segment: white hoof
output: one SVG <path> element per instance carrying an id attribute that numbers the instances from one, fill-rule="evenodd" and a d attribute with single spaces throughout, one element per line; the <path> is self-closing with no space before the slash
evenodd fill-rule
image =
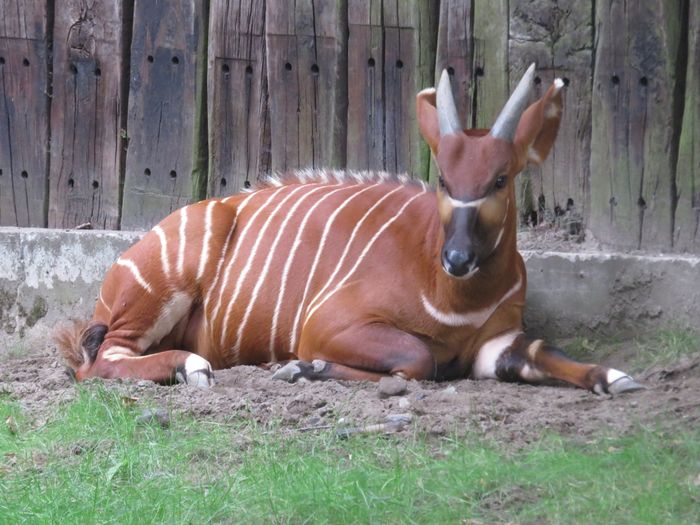
<path id="1" fill-rule="evenodd" d="M 179 370 L 176 374 L 176 378 L 178 382 L 202 388 L 207 388 L 211 387 L 215 384 L 213 372 L 210 364 L 207 360 L 196 354 L 193 354 L 186 358 L 184 370 Z"/>

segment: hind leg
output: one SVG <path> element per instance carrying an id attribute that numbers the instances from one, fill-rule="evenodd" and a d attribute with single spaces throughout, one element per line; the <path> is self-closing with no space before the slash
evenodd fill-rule
<path id="1" fill-rule="evenodd" d="M 558 379 L 599 394 L 618 394 L 644 388 L 624 372 L 594 364 L 581 363 L 568 358 L 562 350 L 539 339 L 533 339 L 518 331 L 510 331 L 488 340 L 481 346 L 471 374 L 475 379 L 489 378 L 512 382 L 519 381 L 536 383 L 548 379 Z"/>

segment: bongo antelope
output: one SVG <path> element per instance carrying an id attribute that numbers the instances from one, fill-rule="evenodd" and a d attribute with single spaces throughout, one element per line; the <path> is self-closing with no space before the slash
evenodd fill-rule
<path id="1" fill-rule="evenodd" d="M 523 333 L 522 318 L 526 286 L 525 266 L 516 248 L 515 178 L 528 162 L 539 164 L 547 157 L 557 133 L 562 109 L 562 80 L 556 79 L 540 100 L 526 107 L 534 75 L 534 63 L 526 72 L 491 129 L 464 129 L 457 113 L 447 73 L 443 72 L 437 89 L 427 89 L 417 94 L 417 115 L 421 133 L 431 148 L 441 175 L 435 190 L 422 183 L 394 180 L 385 173 L 295 172 L 280 180 L 273 178 L 256 191 L 192 204 L 174 212 L 125 252 L 107 272 L 91 322 L 63 332 L 58 341 L 78 380 L 93 377 L 132 377 L 164 382 L 176 380 L 202 386 L 214 384 L 212 370 L 244 364 L 261 365 L 282 364 L 273 377 L 294 381 L 299 378 L 377 380 L 386 375 L 439 380 L 464 377 L 535 382 L 552 377 L 598 393 L 620 393 L 641 387 L 622 371 L 571 361 L 558 348 Z"/>

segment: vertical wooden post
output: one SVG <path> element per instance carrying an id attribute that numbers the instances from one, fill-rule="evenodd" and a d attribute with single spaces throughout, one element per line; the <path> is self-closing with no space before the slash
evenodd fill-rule
<path id="1" fill-rule="evenodd" d="M 347 7 L 346 0 L 325 1 L 317 0 L 304 0 L 292 4 L 283 0 L 268 0 L 266 8 L 266 34 L 267 66 L 270 100 L 271 161 L 273 171 L 282 171 L 299 167 L 342 167 L 345 163 L 345 120 L 347 104 L 347 78 L 346 49 L 347 27 L 345 17 Z"/>
<path id="2" fill-rule="evenodd" d="M 126 109 L 120 97 L 122 78 L 122 1 L 89 4 L 79 0 L 69 0 L 58 4 L 55 13 L 53 57 L 53 96 L 51 112 L 51 157 L 49 227 L 71 228 L 86 222 L 99 229 L 118 229 L 121 162 L 120 147 L 120 125 L 122 114 Z"/>
<path id="3" fill-rule="evenodd" d="M 212 0 L 210 11 L 208 64 L 208 112 L 210 169 L 208 192 L 210 196 L 228 195 L 248 186 L 270 168 L 270 133 L 267 112 L 268 103 L 266 69 L 265 31 L 265 0 L 242 2 L 231 0 Z"/>
<path id="4" fill-rule="evenodd" d="M 475 111 L 472 118 L 472 125 L 477 128 L 490 128 L 507 99 L 509 95 L 508 60 L 508 41 L 509 21 L 508 0 L 493 0 L 486 2 L 475 2 L 473 11 L 474 59 L 473 71 L 474 75 L 474 83 L 473 92 Z"/>
<path id="5" fill-rule="evenodd" d="M 473 128 L 473 117 L 472 112 L 474 108 L 475 81 L 473 65 L 474 39 L 472 28 L 473 21 L 472 0 L 445 0 L 440 3 L 439 22 L 437 37 L 436 66 L 434 83 L 436 86 L 444 68 L 448 71 L 455 100 L 462 124 L 466 128 Z M 437 170 L 435 164 L 431 161 L 429 178 L 432 182 L 437 176 Z"/>
<path id="6" fill-rule="evenodd" d="M 690 0 L 688 8 L 688 26 L 687 59 L 683 107 L 682 128 L 680 137 L 679 154 L 676 172 L 677 200 L 674 225 L 674 248 L 679 251 L 688 251 L 700 254 L 700 2 Z M 678 53 L 683 53 L 682 48 Z"/>
<path id="7" fill-rule="evenodd" d="M 348 167 L 352 169 L 384 169 L 391 172 L 406 172 L 427 179 L 427 147 L 420 138 L 415 117 L 415 93 L 433 84 L 434 60 L 434 32 L 437 4 L 434 0 L 422 1 L 414 0 L 394 3 L 366 0 L 348 0 L 349 39 L 348 44 L 348 124 L 347 151 Z"/>
<path id="8" fill-rule="evenodd" d="M 0 105 L 0 192 L 0 225 L 29 226 L 46 226 L 48 124 L 49 98 L 47 51 L 47 0 L 4 0 L 0 4 Z"/>
<path id="9" fill-rule="evenodd" d="M 593 54 L 592 10 L 589 4 L 578 1 L 558 2 L 554 0 L 534 4 L 520 0 L 510 1 L 510 13 L 509 74 L 512 90 L 530 63 L 535 62 L 537 66 L 536 84 L 532 100 L 541 97 L 550 86 L 555 78 L 562 78 L 566 86 L 564 110 L 556 142 L 548 158 L 541 167 L 529 167 L 523 175 L 529 177 L 537 207 L 544 206 L 551 215 L 563 215 L 567 208 L 583 215 L 587 212 L 589 162 L 590 158 L 592 60 Z"/>
<path id="10" fill-rule="evenodd" d="M 154 2 L 150 0 L 136 0 L 134 7 L 133 33 L 131 51 L 131 73 L 129 97 L 128 147 L 121 222 L 123 229 L 148 229 L 172 211 L 192 201 L 194 197 L 192 180 L 195 133 L 195 115 L 197 95 L 197 69 L 203 67 L 197 47 L 203 22 L 203 0 L 189 0 L 181 2 Z"/>
<path id="11" fill-rule="evenodd" d="M 608 8 L 596 10 L 597 43 L 592 110 L 591 171 L 591 209 L 590 226 L 597 239 L 620 248 L 670 249 L 671 245 L 673 167 L 670 152 L 674 136 L 674 94 L 677 80 L 675 76 L 680 38 L 681 18 L 680 2 L 657 0 L 630 3 L 620 0 L 612 0 Z"/>

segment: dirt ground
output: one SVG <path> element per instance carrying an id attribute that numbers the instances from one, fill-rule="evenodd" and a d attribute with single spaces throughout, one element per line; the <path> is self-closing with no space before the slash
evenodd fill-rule
<path id="1" fill-rule="evenodd" d="M 184 385 L 162 386 L 146 381 L 116 380 L 104 382 L 130 402 L 145 407 L 157 407 L 202 418 L 213 418 L 223 422 L 250 419 L 260 423 L 279 422 L 285 431 L 294 432 L 333 428 L 340 424 L 355 428 L 384 422 L 387 416 L 409 413 L 410 421 L 400 432 L 419 430 L 435 435 L 477 433 L 489 438 L 504 441 L 517 448 L 537 440 L 547 431 L 586 442 L 607 436 L 619 436 L 642 425 L 671 430 L 697 425 L 700 419 L 700 356 L 696 355 L 669 366 L 654 367 L 636 374 L 635 378 L 649 389 L 612 398 L 602 397 L 564 385 L 535 386 L 484 381 L 461 380 L 443 383 L 409 381 L 405 393 L 382 398 L 376 383 L 323 382 L 288 384 L 271 378 L 271 372 L 253 367 L 240 367 L 216 372 L 216 385 L 208 391 Z M 52 417 L 61 405 L 76 396 L 76 389 L 52 349 L 31 357 L 4 359 L 0 364 L 0 392 L 19 402 L 25 413 L 39 425 Z M 605 362 L 627 371 L 625 354 L 631 355 L 631 351 L 619 351 Z"/>

